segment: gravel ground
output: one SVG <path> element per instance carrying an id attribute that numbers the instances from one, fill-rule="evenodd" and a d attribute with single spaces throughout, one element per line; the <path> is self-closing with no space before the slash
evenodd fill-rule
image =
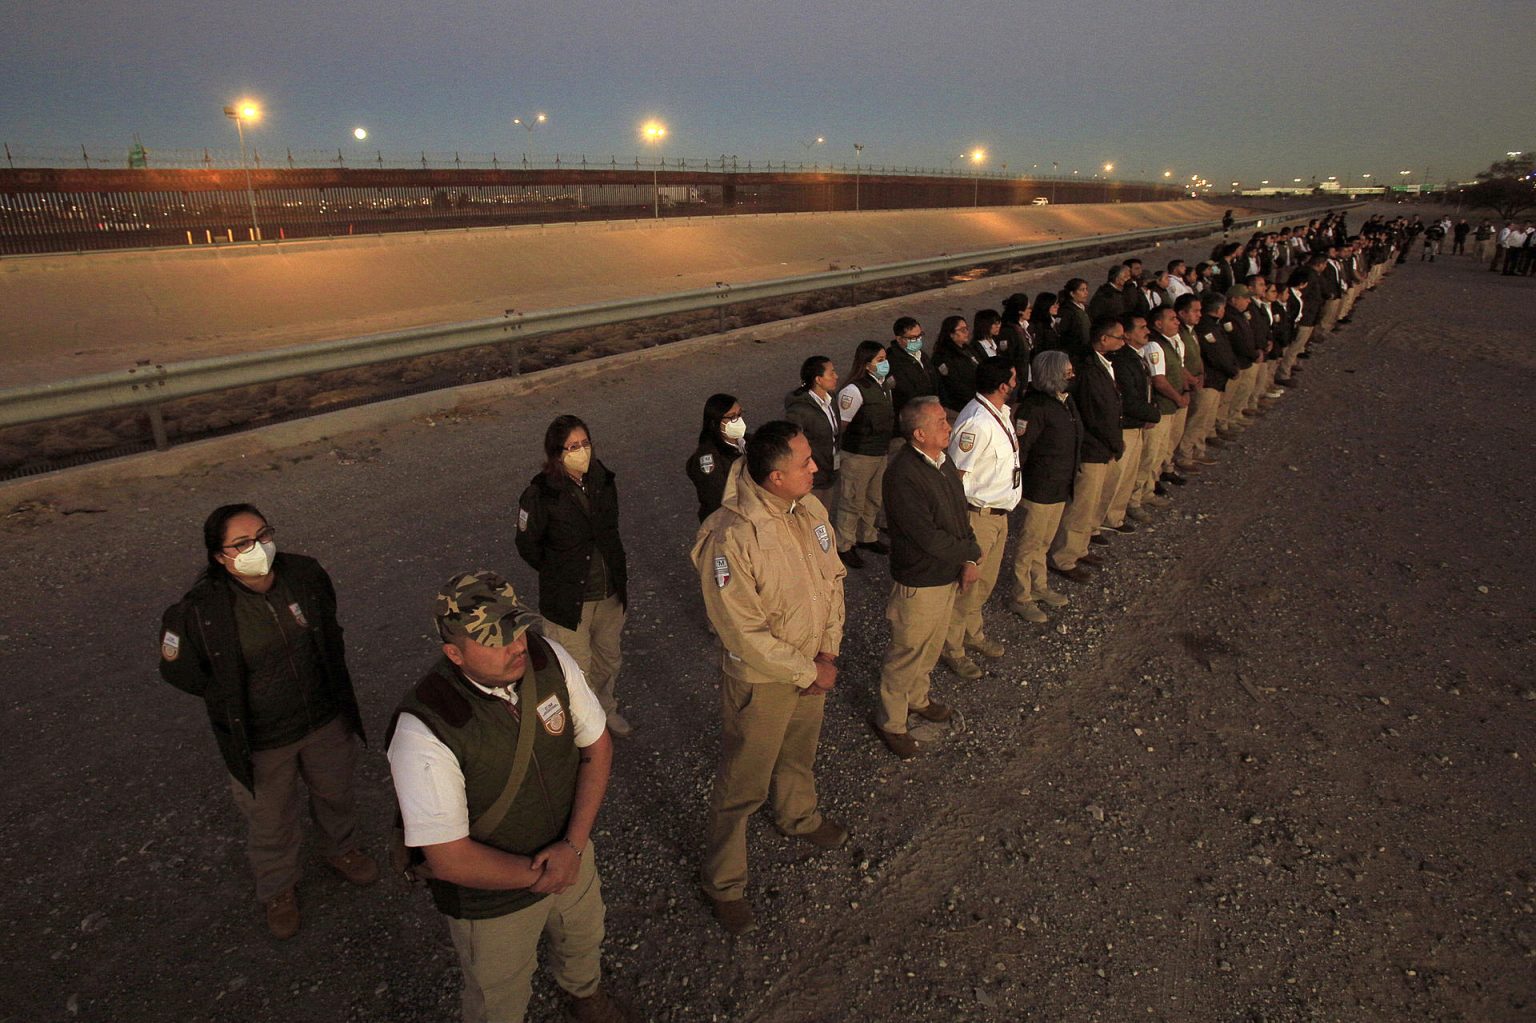
<path id="1" fill-rule="evenodd" d="M 692 888 L 718 731 L 714 658 L 685 556 L 696 524 L 682 466 L 704 396 L 733 389 L 754 423 L 773 418 L 803 356 L 822 351 L 843 362 L 858 337 L 884 337 L 896 305 L 820 315 L 800 333 L 757 344 L 683 347 L 652 362 L 537 389 L 514 401 L 157 481 L 57 492 L 0 520 L 8 612 L 0 633 L 8 674 L 0 768 L 10 781 L 0 832 L 4 872 L 0 1020 L 237 1021 L 452 1019 L 459 982 L 446 931 L 422 892 L 393 881 L 350 890 L 309 854 L 302 935 L 287 944 L 268 939 L 248 888 L 240 826 L 200 705 L 155 678 L 158 611 L 187 586 L 200 560 L 198 524 L 215 503 L 252 498 L 280 528 L 283 545 L 321 557 L 338 582 L 354 670 L 373 740 L 359 784 L 377 852 L 393 803 L 379 741 L 392 703 L 433 658 L 428 598 L 453 570 L 495 566 L 534 590 L 512 547 L 515 498 L 532 473 L 543 425 L 560 410 L 582 413 L 618 479 L 635 586 L 620 693 L 640 731 L 623 745 L 596 839 L 609 905 L 609 982 L 654 1020 L 1353 1020 L 1514 1021 L 1536 1014 L 1536 835 L 1529 798 L 1536 700 L 1532 621 L 1532 444 L 1525 432 L 1536 366 L 1526 333 L 1532 286 L 1450 258 L 1401 266 L 1311 361 L 1297 388 L 1147 530 L 1114 539 L 1110 563 L 1047 627 L 1026 626 L 993 600 L 990 631 L 1010 652 L 983 681 L 966 684 L 938 669 L 935 696 L 960 708 L 965 725 L 920 761 L 897 763 L 869 732 L 888 583 L 883 563 L 850 576 L 844 671 L 827 715 L 819 769 L 824 805 L 855 833 L 848 849 L 813 857 L 757 819 L 749 836 L 761 930 L 733 945 L 716 930 Z M 907 300 L 933 334 L 942 315 L 1000 301 L 1014 281 Z M 554 994 L 541 979 L 531 1018 L 556 1018 Z"/>

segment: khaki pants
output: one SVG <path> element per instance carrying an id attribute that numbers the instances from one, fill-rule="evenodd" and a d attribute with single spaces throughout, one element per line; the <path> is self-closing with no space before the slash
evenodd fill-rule
<path id="1" fill-rule="evenodd" d="M 1297 361 L 1306 349 L 1309 340 L 1315 328 L 1310 325 L 1303 325 L 1298 327 L 1297 337 L 1286 349 L 1279 366 L 1278 373 L 1278 379 L 1289 380 L 1295 367 Z"/>
<path id="2" fill-rule="evenodd" d="M 969 521 L 982 552 L 979 561 L 980 579 L 964 593 L 957 593 L 942 652 L 954 657 L 965 656 L 965 642 L 978 643 L 986 638 L 982 609 L 997 583 L 1007 537 L 1008 515 L 996 515 L 970 510 Z"/>
<path id="3" fill-rule="evenodd" d="M 1254 367 L 1250 366 L 1228 382 L 1222 394 L 1221 410 L 1218 419 L 1218 426 L 1230 428 L 1235 424 L 1239 426 L 1246 426 L 1242 413 L 1252 389 Z"/>
<path id="4" fill-rule="evenodd" d="M 613 714 L 618 706 L 615 694 L 615 683 L 622 666 L 621 634 L 626 620 L 626 610 L 616 594 L 599 601 L 588 601 L 583 604 L 581 617 L 577 630 L 570 630 L 546 620 L 542 633 L 566 648 L 586 676 L 586 680 L 606 714 Z"/>
<path id="5" fill-rule="evenodd" d="M 540 938 L 549 935 L 549 969 L 558 986 L 575 997 L 590 997 L 600 986 L 600 947 L 604 934 L 605 909 L 591 842 L 581 857 L 576 882 L 563 893 L 550 895 L 529 906 L 503 916 L 477 920 L 448 919 L 449 932 L 458 955 L 464 982 L 461 1003 L 464 1023 L 520 1023 L 525 1019 Z"/>
<path id="6" fill-rule="evenodd" d="M 1354 307 L 1363 289 L 1363 285 L 1355 285 L 1348 290 L 1344 298 L 1341 310 L 1341 318 L 1347 317 L 1351 315 Z"/>
<path id="7" fill-rule="evenodd" d="M 887 732 L 906 733 L 909 711 L 929 705 L 930 674 L 940 655 L 958 591 L 958 583 L 929 587 L 911 587 L 895 583 L 885 612 L 891 627 L 890 644 L 885 652 L 881 669 L 877 726 Z"/>
<path id="8" fill-rule="evenodd" d="M 1476 261 L 1483 262 L 1491 261 L 1494 249 L 1494 241 L 1491 237 L 1487 239 L 1475 240 L 1473 248 L 1473 257 Z"/>
<path id="9" fill-rule="evenodd" d="M 1142 449 L 1136 473 L 1136 480 L 1128 501 L 1128 507 L 1139 507 L 1145 496 L 1153 492 L 1158 480 L 1164 456 L 1164 446 L 1172 425 L 1172 420 L 1165 416 L 1149 429 L 1143 431 Z"/>
<path id="10" fill-rule="evenodd" d="M 1328 331 L 1337 323 L 1342 305 L 1342 298 L 1327 300 L 1324 304 L 1318 326 L 1318 331 Z"/>
<path id="11" fill-rule="evenodd" d="M 231 776 L 231 794 L 248 823 L 247 855 L 255 878 L 257 899 L 264 903 L 297 884 L 300 877 L 299 860 L 301 844 L 299 778 L 306 784 L 311 817 L 322 837 L 323 854 L 335 857 L 356 850 L 359 844 L 353 778 L 359 755 L 359 741 L 344 718 L 339 716 L 293 744 L 252 752 L 255 794 Z"/>
<path id="12" fill-rule="evenodd" d="M 1257 363 L 1250 367 L 1251 379 L 1251 387 L 1244 407 L 1251 411 L 1257 411 L 1259 407 L 1259 402 L 1267 388 L 1265 381 L 1270 363 L 1266 361 Z"/>
<path id="13" fill-rule="evenodd" d="M 1014 586 L 1014 602 L 1022 602 L 1036 600 L 1049 589 L 1046 553 L 1061 521 L 1066 503 L 1037 504 L 1026 500 L 1021 501 L 1021 506 L 1025 511 L 1022 532 L 1017 545 L 1013 564 Z"/>
<path id="14" fill-rule="evenodd" d="M 1136 479 L 1144 446 L 1145 431 L 1139 428 L 1122 430 L 1123 453 L 1115 462 L 1111 463 L 1100 495 L 1099 508 L 1092 530 L 1096 532 L 1103 526 L 1118 526 L 1124 522 L 1126 510 L 1135 487 Z"/>
<path id="15" fill-rule="evenodd" d="M 1186 427 L 1176 455 L 1179 459 L 1188 460 L 1206 456 L 1206 441 L 1210 436 L 1220 404 L 1220 392 L 1202 386 L 1191 392 Z"/>
<path id="16" fill-rule="evenodd" d="M 813 770 L 826 702 L 824 695 L 801 695 L 802 691 L 790 683 L 749 683 L 724 674 L 721 679 L 722 747 L 712 791 L 701 876 L 703 890 L 718 901 L 742 898 L 748 879 L 746 837 L 748 819 L 771 797 L 776 826 L 785 834 L 801 834 L 817 830 L 822 825 Z"/>
<path id="17" fill-rule="evenodd" d="M 844 552 L 861 542 L 874 542 L 878 541 L 877 522 L 882 502 L 882 482 L 887 459 L 885 455 L 871 456 L 844 452 L 840 460 L 838 493 L 835 526 L 839 551 Z"/>
<path id="18" fill-rule="evenodd" d="M 1087 551 L 1092 533 L 1102 522 L 1101 497 L 1111 470 L 1111 463 L 1081 462 L 1075 475 L 1072 500 L 1067 504 L 1049 551 L 1049 563 L 1059 570 L 1070 571 Z"/>
<path id="19" fill-rule="evenodd" d="M 1173 471 L 1176 467 L 1175 453 L 1181 445 L 1186 429 L 1193 403 L 1164 416 L 1170 423 L 1164 438 L 1159 472 L 1164 471 Z"/>

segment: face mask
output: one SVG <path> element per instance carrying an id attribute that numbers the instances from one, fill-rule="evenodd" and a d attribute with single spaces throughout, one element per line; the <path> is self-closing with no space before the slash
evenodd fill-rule
<path id="1" fill-rule="evenodd" d="M 883 380 L 888 376 L 890 369 L 888 361 L 883 360 L 874 366 L 874 374 L 877 380 Z"/>
<path id="2" fill-rule="evenodd" d="M 570 472 L 577 475 L 584 475 L 589 468 L 592 456 L 592 447 L 584 447 L 577 451 L 564 453 L 562 457 L 562 465 Z"/>
<path id="3" fill-rule="evenodd" d="M 904 348 L 907 353 L 914 356 L 922 353 L 924 337 L 921 334 L 913 338 L 905 339 L 904 344 Z"/>
<path id="4" fill-rule="evenodd" d="M 269 573 L 277 549 L 274 541 L 263 541 L 255 544 L 248 550 L 235 556 L 231 562 L 231 567 L 235 573 L 242 576 L 256 578 L 264 576 Z"/>
<path id="5" fill-rule="evenodd" d="M 747 431 L 747 426 L 743 416 L 721 424 L 721 434 L 727 439 L 734 442 L 739 441 L 744 437 Z"/>

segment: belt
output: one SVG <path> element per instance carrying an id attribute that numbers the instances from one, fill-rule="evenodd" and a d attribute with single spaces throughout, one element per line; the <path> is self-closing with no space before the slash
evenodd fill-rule
<path id="1" fill-rule="evenodd" d="M 995 508 L 983 508 L 975 506 L 968 506 L 971 512 L 979 514 L 986 514 L 1002 516 L 1006 516 L 1009 512 L 1005 509 Z"/>

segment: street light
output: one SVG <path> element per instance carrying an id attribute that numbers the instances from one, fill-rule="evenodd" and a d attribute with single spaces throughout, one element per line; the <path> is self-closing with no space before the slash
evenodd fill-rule
<path id="1" fill-rule="evenodd" d="M 969 158 L 974 166 L 979 166 L 986 159 L 987 153 L 983 148 L 976 148 L 971 151 Z M 979 176 L 974 176 L 977 172 L 973 171 L 973 206 L 979 207 Z"/>
<path id="2" fill-rule="evenodd" d="M 247 189 L 253 240 L 260 241 L 260 232 L 254 199 L 254 194 L 243 131 L 243 125 L 248 121 L 253 123 L 260 118 L 260 109 L 256 104 L 248 100 L 244 100 L 232 106 L 226 106 L 222 109 L 225 115 L 235 121 L 240 142 L 242 163 Z"/>
<path id="3" fill-rule="evenodd" d="M 825 144 L 825 137 L 817 135 L 814 139 L 800 143 L 806 150 L 808 159 L 811 151 L 815 146 Z"/>
<path id="4" fill-rule="evenodd" d="M 368 133 L 366 129 L 362 127 L 358 127 L 353 130 L 353 136 L 356 140 L 361 141 L 366 140 Z"/>
<path id="5" fill-rule="evenodd" d="M 519 117 L 513 119 L 512 123 L 523 128 L 531 134 L 535 128 L 547 122 L 548 118 L 544 113 L 538 113 L 527 119 Z"/>
<path id="6" fill-rule="evenodd" d="M 653 120 L 644 124 L 641 129 L 642 136 L 645 141 L 653 146 L 653 150 L 658 151 L 661 141 L 667 134 L 666 126 L 658 121 Z M 659 219 L 659 182 L 657 157 L 653 154 L 653 209 L 654 217 Z"/>
<path id="7" fill-rule="evenodd" d="M 1059 176 L 1059 161 L 1052 161 L 1052 187 L 1051 202 L 1054 206 L 1057 200 L 1057 179 Z"/>
<path id="8" fill-rule="evenodd" d="M 860 209 L 860 171 L 861 155 L 864 148 L 864 144 L 855 142 L 853 145 L 856 154 L 855 177 L 855 210 L 857 213 Z"/>

